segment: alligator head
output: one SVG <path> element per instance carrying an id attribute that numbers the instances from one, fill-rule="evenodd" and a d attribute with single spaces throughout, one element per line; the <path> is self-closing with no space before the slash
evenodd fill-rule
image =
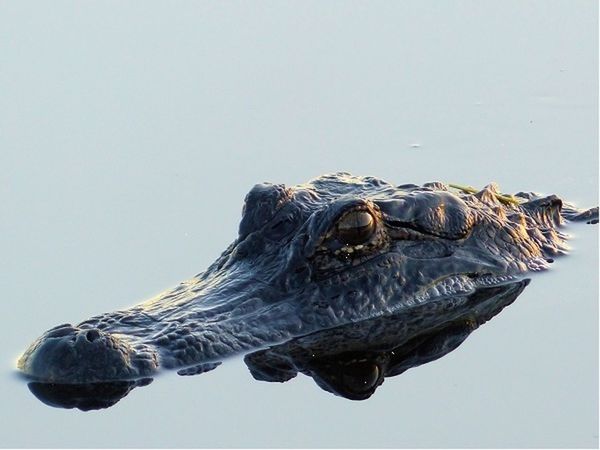
<path id="1" fill-rule="evenodd" d="M 392 314 L 451 295 L 467 295 L 479 287 L 500 284 L 524 272 L 542 270 L 565 249 L 565 237 L 557 229 L 564 218 L 597 220 L 597 209 L 581 214 L 554 196 L 541 198 L 531 194 L 501 195 L 492 184 L 478 193 L 464 187 L 455 191 L 441 183 L 395 186 L 374 177 L 355 177 L 345 172 L 321 177 L 294 187 L 264 183 L 254 187 L 246 197 L 238 237 L 206 271 L 151 299 L 129 309 L 99 315 L 75 325 L 66 324 L 50 329 L 34 342 L 17 361 L 20 371 L 37 380 L 60 383 L 84 383 L 145 378 L 162 368 L 183 369 L 182 373 L 206 370 L 225 357 L 285 342 L 293 338 L 355 322 Z"/>

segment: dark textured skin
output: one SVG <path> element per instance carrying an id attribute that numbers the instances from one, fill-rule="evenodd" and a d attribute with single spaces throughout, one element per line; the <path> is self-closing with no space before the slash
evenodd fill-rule
<path id="1" fill-rule="evenodd" d="M 510 202 L 500 197 L 493 184 L 474 194 L 451 190 L 441 183 L 395 186 L 375 177 L 355 177 L 344 172 L 320 177 L 294 188 L 266 183 L 255 186 L 246 197 L 238 237 L 206 271 L 147 301 L 129 309 L 99 315 L 74 326 L 67 324 L 48 330 L 27 349 L 18 361 L 19 370 L 34 379 L 60 383 L 86 383 L 134 379 L 150 376 L 160 368 L 176 368 L 187 374 L 202 371 L 228 356 L 285 342 L 292 338 L 362 320 L 393 314 L 437 299 L 445 295 L 467 295 L 480 286 L 497 285 L 526 272 L 545 269 L 555 256 L 565 251 L 565 236 L 558 229 L 564 219 L 597 221 L 597 208 L 581 213 L 554 196 L 544 197 L 521 193 Z M 377 226 L 371 238 L 361 246 L 345 245 L 339 238 L 337 224 L 351 210 L 369 211 Z"/>

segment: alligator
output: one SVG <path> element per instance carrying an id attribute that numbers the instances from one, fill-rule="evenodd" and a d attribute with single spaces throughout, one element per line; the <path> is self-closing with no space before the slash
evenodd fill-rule
<path id="1" fill-rule="evenodd" d="M 290 341 L 246 354 L 243 359 L 255 380 L 282 383 L 294 378 L 299 372 L 313 378 L 317 385 L 327 392 L 352 400 L 365 400 L 371 397 L 386 377 L 398 376 L 409 369 L 439 359 L 455 349 L 475 330 L 498 314 L 518 297 L 529 283 L 529 278 L 493 286 L 479 287 L 467 295 L 442 296 L 435 300 L 404 309 L 395 314 L 385 315 L 343 325 L 296 338 Z M 145 386 L 153 382 L 152 377 L 135 380 L 72 384 L 33 382 L 28 383 L 29 390 L 40 400 L 49 406 L 70 409 L 75 408 L 85 411 L 110 408 L 136 388 Z M 209 371 L 219 363 L 215 363 L 205 368 Z M 194 369 L 192 375 L 197 375 L 201 372 Z"/>
<path id="2" fill-rule="evenodd" d="M 566 236 L 559 228 L 565 221 L 576 220 L 598 223 L 598 207 L 583 212 L 554 195 L 542 196 L 525 192 L 509 195 L 501 193 L 493 183 L 480 190 L 435 182 L 422 185 L 406 184 L 397 186 L 377 178 L 341 172 L 322 176 L 297 186 L 265 183 L 255 185 L 246 196 L 237 238 L 207 270 L 169 290 L 131 308 L 98 315 L 73 326 L 67 323 L 50 329 L 31 344 L 16 363 L 24 375 L 38 382 L 70 384 L 108 382 L 148 378 L 162 369 L 177 369 L 181 375 L 209 371 L 226 357 L 262 349 L 313 333 L 384 316 L 390 316 L 453 296 L 468 296 L 479 288 L 507 284 L 529 272 L 546 269 L 556 256 L 567 252 Z"/>

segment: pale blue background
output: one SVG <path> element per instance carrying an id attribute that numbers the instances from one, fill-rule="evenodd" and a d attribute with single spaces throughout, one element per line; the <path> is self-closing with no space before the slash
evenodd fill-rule
<path id="1" fill-rule="evenodd" d="M 573 254 L 536 279 L 514 305 L 472 335 L 458 350 L 438 361 L 390 379 L 367 402 L 351 402 L 326 394 L 304 376 L 283 385 L 253 382 L 242 361 L 231 362 L 204 376 L 184 378 L 169 374 L 136 391 L 109 410 L 87 413 L 49 408 L 35 399 L 12 371 L 18 354 L 46 328 L 136 303 L 203 270 L 235 238 L 244 194 L 258 181 L 299 183 L 323 173 L 344 170 L 400 183 L 440 180 L 482 186 L 494 180 L 506 191 L 531 190 L 558 195 L 584 206 L 598 205 L 598 6 L 596 1 L 459 1 L 145 2 L 3 1 L 0 5 L 0 279 L 3 311 L 0 332 L 0 444 L 4 446 L 162 446 L 527 447 L 598 447 L 598 227 L 571 227 Z"/>

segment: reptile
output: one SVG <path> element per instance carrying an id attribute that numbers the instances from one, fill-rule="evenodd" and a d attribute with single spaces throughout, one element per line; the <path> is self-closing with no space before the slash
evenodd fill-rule
<path id="1" fill-rule="evenodd" d="M 479 287 L 466 295 L 446 296 L 398 312 L 319 331 L 273 346 L 246 354 L 243 359 L 253 377 L 258 381 L 285 382 L 295 377 L 299 372 L 313 378 L 317 385 L 326 391 L 351 400 L 367 400 L 387 378 L 399 375 L 410 369 L 438 359 L 457 348 L 475 330 L 498 314 L 521 294 L 531 280 L 526 278 L 494 286 Z M 136 388 L 146 386 L 152 382 L 152 378 L 76 384 L 60 383 L 28 382 L 28 388 L 38 399 L 49 406 L 70 409 L 75 408 L 86 411 L 112 407 Z M 216 368 L 218 362 L 204 367 L 209 370 Z M 197 375 L 201 371 L 195 370 L 189 374 Z"/>
<path id="2" fill-rule="evenodd" d="M 433 183 L 395 185 L 378 178 L 341 172 L 322 176 L 296 186 L 266 183 L 256 184 L 246 196 L 237 238 L 205 271 L 144 302 L 127 309 L 97 315 L 74 326 L 66 323 L 47 330 L 28 347 L 18 360 L 17 368 L 30 379 L 43 382 L 71 384 L 144 379 L 163 369 L 177 369 L 181 375 L 209 371 L 225 358 L 281 344 L 299 337 L 358 322 L 398 314 L 448 297 L 468 296 L 481 287 L 502 286 L 530 272 L 545 270 L 557 255 L 567 252 L 567 236 L 559 229 L 566 220 L 598 223 L 598 207 L 582 211 L 553 195 L 545 196 L 524 192 L 507 196 L 493 183 L 480 190 L 465 186 Z"/>

